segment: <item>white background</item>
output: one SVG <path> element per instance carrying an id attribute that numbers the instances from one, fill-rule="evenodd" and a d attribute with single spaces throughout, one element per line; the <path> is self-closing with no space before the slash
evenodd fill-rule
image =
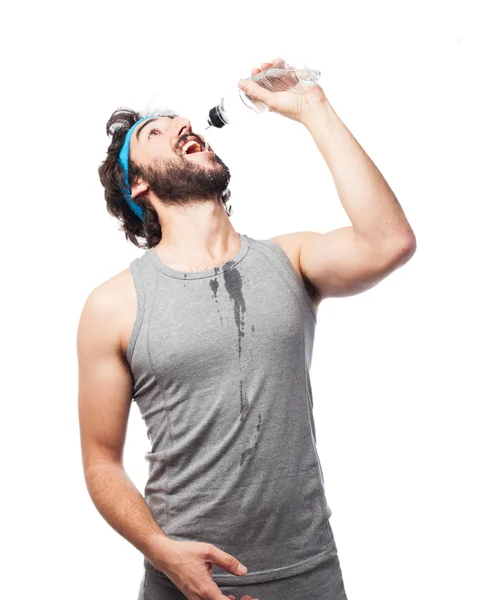
<path id="1" fill-rule="evenodd" d="M 142 555 L 107 524 L 92 504 L 83 479 L 77 412 L 76 328 L 84 301 L 92 289 L 122 269 L 143 252 L 128 243 L 107 210 L 96 171 L 110 142 L 105 133 L 106 119 L 121 105 L 141 110 L 152 97 L 190 118 L 197 130 L 212 105 L 254 67 L 276 56 L 301 60 L 321 71 L 320 82 L 333 107 L 382 172 L 401 203 L 418 239 L 414 258 L 370 291 L 348 298 L 324 301 L 319 310 L 312 378 L 318 446 L 348 600 L 470 600 L 479 598 L 477 574 L 478 505 L 477 384 L 478 350 L 477 242 L 478 194 L 478 44 L 473 2 L 304 2 L 127 2 L 98 1 L 94 3 L 24 2 L 2 10 L 1 178 L 2 184 L 2 393 L 1 444 L 2 475 L 1 540 L 3 551 L 0 593 L 3 598 L 136 599 L 142 573 Z M 232 170 L 232 221 L 236 230 L 258 239 L 295 231 L 326 231 L 349 224 L 327 167 L 307 131 L 296 123 L 269 113 L 245 125 L 211 132 L 210 143 Z M 136 404 L 131 407 L 124 467 L 142 492 L 146 481 L 148 438 Z"/>

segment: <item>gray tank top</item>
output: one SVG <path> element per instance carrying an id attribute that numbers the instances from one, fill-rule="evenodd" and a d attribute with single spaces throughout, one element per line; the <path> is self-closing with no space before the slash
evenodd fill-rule
<path id="1" fill-rule="evenodd" d="M 216 583 L 228 585 L 261 582 L 300 573 L 316 566 L 334 541 L 329 522 L 331 512 L 325 496 L 323 475 L 317 451 L 310 374 L 316 319 L 314 305 L 286 253 L 276 243 L 240 234 L 241 250 L 224 265 L 199 272 L 181 272 L 166 265 L 152 247 L 130 263 L 137 295 L 137 313 L 126 355 L 134 380 L 133 397 L 146 424 L 152 451 L 145 453 L 149 471 L 144 497 L 157 523 L 171 539 L 209 542 L 238 558 L 250 571 L 240 578 L 213 564 L 212 576 Z M 144 559 L 144 566 L 160 576 L 167 576 Z"/>

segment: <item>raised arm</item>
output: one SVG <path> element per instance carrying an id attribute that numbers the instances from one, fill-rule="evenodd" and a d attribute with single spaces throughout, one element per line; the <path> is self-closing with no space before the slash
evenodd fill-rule
<path id="1" fill-rule="evenodd" d="M 408 261 L 416 252 L 416 238 L 397 198 L 384 177 L 377 167 L 333 109 L 321 87 L 317 84 L 300 93 L 291 90 L 274 92 L 263 88 L 252 80 L 241 80 L 239 86 L 254 100 L 258 100 L 273 110 L 304 125 L 311 135 L 330 171 L 341 203 L 352 225 L 323 233 L 314 231 L 298 232 L 275 237 L 274 241 L 287 248 L 294 261 L 299 260 L 302 275 L 309 283 L 319 301 L 327 297 L 352 295 L 370 288 Z M 262 63 L 262 70 L 271 67 L 273 63 Z M 281 67 L 282 59 L 274 59 L 275 63 Z M 252 74 L 257 73 L 260 69 L 253 69 Z"/>

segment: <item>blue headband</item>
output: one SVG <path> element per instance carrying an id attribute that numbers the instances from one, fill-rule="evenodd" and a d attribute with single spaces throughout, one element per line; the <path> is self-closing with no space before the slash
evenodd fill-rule
<path id="1" fill-rule="evenodd" d="M 136 122 L 128 131 L 119 154 L 118 162 L 124 171 L 124 176 L 125 188 L 121 190 L 127 202 L 134 213 L 141 219 L 143 218 L 143 209 L 135 202 L 133 200 L 131 196 L 130 187 L 128 179 L 129 167 L 128 168 L 129 160 L 129 155 L 130 141 L 134 130 L 138 124 L 146 120 L 153 118 L 152 116 L 147 116 Z"/>

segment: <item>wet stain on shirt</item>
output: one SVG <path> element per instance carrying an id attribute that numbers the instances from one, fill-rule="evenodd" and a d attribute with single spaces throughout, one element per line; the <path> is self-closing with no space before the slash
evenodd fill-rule
<path id="1" fill-rule="evenodd" d="M 240 466 L 242 466 L 247 458 L 254 453 L 258 446 L 258 441 L 256 440 L 253 445 L 247 448 L 241 453 L 240 460 Z M 256 426 L 256 432 L 257 430 L 258 434 L 261 427 L 261 413 L 258 413 L 258 423 Z"/>
<path id="2" fill-rule="evenodd" d="M 240 371 L 242 371 L 241 363 L 242 355 L 242 340 L 245 336 L 245 321 L 246 305 L 243 292 L 243 285 L 244 281 L 240 273 L 235 266 L 228 268 L 229 264 L 227 262 L 223 273 L 224 285 L 230 299 L 233 303 L 233 312 L 238 334 L 238 358 Z M 243 423 L 251 409 L 250 405 L 251 403 L 244 388 L 243 380 L 240 379 L 240 419 Z M 245 460 L 255 452 L 258 446 L 258 440 L 241 452 L 240 459 L 240 465 L 244 464 Z M 209 282 L 215 298 L 218 288 L 218 281 L 215 279 Z M 261 416 L 259 413 L 258 418 L 258 423 L 254 428 L 257 436 L 261 426 Z M 256 328 L 252 324 L 251 329 L 253 336 Z M 251 360 L 253 360 L 252 350 L 250 349 Z"/>
<path id="3" fill-rule="evenodd" d="M 246 416 L 249 408 L 250 402 L 243 388 L 243 382 L 241 379 L 240 384 L 240 419 L 243 420 Z"/>
<path id="4" fill-rule="evenodd" d="M 215 300 L 215 302 L 218 306 L 217 292 L 219 287 L 219 283 L 217 279 L 218 278 L 215 278 L 210 280 L 210 287 L 213 292 L 213 296 L 212 296 Z M 223 325 L 223 321 L 220 310 L 219 309 L 217 305 L 217 311 L 220 316 L 220 320 L 222 325 Z"/>
<path id="5" fill-rule="evenodd" d="M 242 276 L 236 268 L 225 269 L 223 273 L 225 288 L 230 298 L 233 302 L 233 306 L 234 316 L 238 332 L 238 349 L 240 360 L 241 358 L 241 338 L 245 336 L 244 327 L 245 323 L 244 318 L 244 314 L 246 311 L 246 307 L 242 289 Z M 225 263 L 227 268 L 229 263 Z"/>
<path id="6" fill-rule="evenodd" d="M 210 280 L 210 286 L 213 292 L 215 299 L 217 296 L 217 291 L 219 287 L 219 284 L 216 278 Z"/>

